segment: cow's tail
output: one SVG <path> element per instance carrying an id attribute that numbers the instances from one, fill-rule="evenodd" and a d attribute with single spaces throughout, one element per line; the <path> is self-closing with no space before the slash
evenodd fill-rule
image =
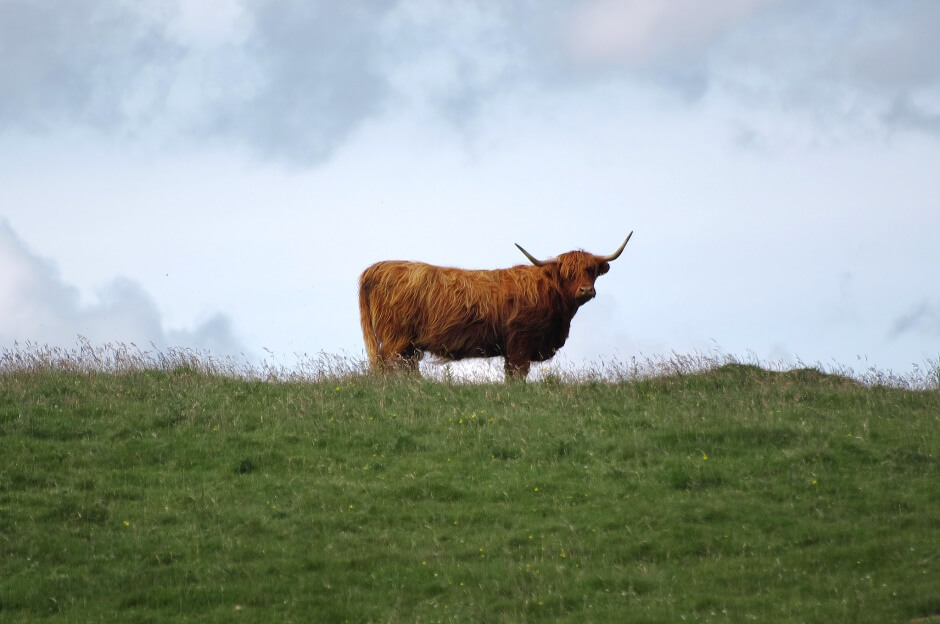
<path id="1" fill-rule="evenodd" d="M 372 313 L 370 302 L 370 294 L 372 286 L 367 272 L 360 278 L 359 298 L 360 318 L 364 341 L 367 355 L 372 369 L 377 370 L 381 364 L 381 359 L 379 353 L 379 343 L 374 329 Z"/>

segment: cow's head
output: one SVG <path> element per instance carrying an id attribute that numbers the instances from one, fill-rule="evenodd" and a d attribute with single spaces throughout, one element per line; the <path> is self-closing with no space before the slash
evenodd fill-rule
<path id="1" fill-rule="evenodd" d="M 562 291 L 579 306 L 584 304 L 595 296 L 594 282 L 599 276 L 609 272 L 611 262 L 620 256 L 631 237 L 633 232 L 631 232 L 621 246 L 614 253 L 607 256 L 598 256 L 582 251 L 576 251 L 568 252 L 547 260 L 538 260 L 517 244 L 516 245 L 522 252 L 535 266 L 547 268 L 558 276 Z"/>

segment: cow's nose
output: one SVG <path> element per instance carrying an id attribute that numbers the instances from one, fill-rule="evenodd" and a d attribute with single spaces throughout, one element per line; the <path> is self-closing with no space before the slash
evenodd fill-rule
<path id="1" fill-rule="evenodd" d="M 579 293 L 581 297 L 589 298 L 593 298 L 596 294 L 595 290 L 593 286 L 583 286 L 579 288 Z"/>

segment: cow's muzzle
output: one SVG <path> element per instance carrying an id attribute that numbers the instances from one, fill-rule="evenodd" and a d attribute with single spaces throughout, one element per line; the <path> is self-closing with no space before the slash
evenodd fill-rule
<path id="1" fill-rule="evenodd" d="M 596 293 L 594 286 L 581 286 L 578 290 L 577 298 L 582 304 L 586 302 L 595 297 Z"/>

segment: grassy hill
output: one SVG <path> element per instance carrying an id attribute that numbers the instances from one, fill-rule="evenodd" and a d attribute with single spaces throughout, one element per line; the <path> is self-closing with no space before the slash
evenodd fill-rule
<path id="1" fill-rule="evenodd" d="M 247 380 L 184 367 L 104 373 L 53 366 L 0 372 L 0 622 L 129 622 L 208 621 L 229 622 L 903 622 L 940 615 L 940 392 L 873 387 L 811 370 L 776 372 L 734 363 L 709 371 L 611 383 L 547 381 L 525 384 L 469 384 L 352 375 L 302 383 Z"/>

